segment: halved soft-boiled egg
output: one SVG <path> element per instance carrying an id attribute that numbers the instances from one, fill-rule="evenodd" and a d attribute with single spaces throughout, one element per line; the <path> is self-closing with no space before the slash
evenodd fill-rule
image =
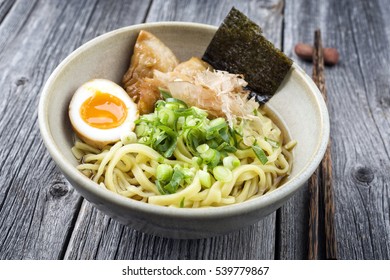
<path id="1" fill-rule="evenodd" d="M 122 87 L 111 81 L 104 79 L 94 79 L 84 84 L 78 88 L 73 96 L 69 106 L 69 117 L 74 130 L 81 139 L 88 144 L 101 149 L 105 145 L 119 141 L 122 135 L 127 134 L 135 128 L 135 121 L 138 117 L 138 113 L 137 106 Z"/>

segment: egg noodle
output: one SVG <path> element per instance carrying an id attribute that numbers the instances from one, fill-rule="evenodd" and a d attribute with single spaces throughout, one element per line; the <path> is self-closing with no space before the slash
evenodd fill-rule
<path id="1" fill-rule="evenodd" d="M 267 117 L 260 112 L 256 120 L 259 136 L 256 142 L 257 147 L 263 151 L 266 157 L 264 162 L 256 154 L 256 150 L 244 145 L 228 155 L 239 160 L 235 166 L 230 168 L 230 173 L 221 175 L 229 178 L 216 179 L 212 171 L 208 171 L 206 165 L 199 164 L 199 158 L 194 155 L 184 142 L 183 135 L 179 135 L 173 154 L 169 159 L 164 157 L 150 146 L 143 144 L 133 135 L 132 139 L 123 139 L 113 145 L 107 145 L 101 150 L 95 148 L 78 140 L 72 149 L 73 154 L 82 163 L 76 168 L 102 187 L 126 197 L 152 204 L 164 206 L 196 208 L 201 207 L 231 205 L 261 196 L 277 188 L 284 177 L 288 176 L 291 170 L 292 155 L 291 150 L 295 145 L 296 141 L 291 141 L 282 146 L 283 137 L 279 128 Z M 164 192 L 157 184 L 158 175 L 156 174 L 160 164 L 174 168 L 187 168 L 191 173 L 187 184 L 181 184 L 174 193 Z M 203 184 L 205 172 L 211 179 L 211 185 Z M 221 160 L 218 165 L 223 165 Z"/>

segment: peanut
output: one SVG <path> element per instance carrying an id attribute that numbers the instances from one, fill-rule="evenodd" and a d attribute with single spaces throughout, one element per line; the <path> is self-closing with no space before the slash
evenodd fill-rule
<path id="1" fill-rule="evenodd" d="M 297 56 L 304 60 L 308 61 L 312 61 L 313 50 L 313 46 L 306 44 L 302 43 L 298 43 L 295 47 L 295 52 Z M 336 48 L 323 48 L 324 63 L 327 65 L 332 66 L 338 63 L 339 59 L 339 53 Z"/>

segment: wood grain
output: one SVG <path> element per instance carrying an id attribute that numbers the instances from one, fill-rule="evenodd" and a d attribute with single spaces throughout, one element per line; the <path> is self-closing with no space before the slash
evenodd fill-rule
<path id="1" fill-rule="evenodd" d="M 389 66 L 389 34 L 384 27 L 388 28 L 388 18 L 382 9 L 386 1 L 326 1 L 319 4 L 311 1 L 297 0 L 286 3 L 285 16 L 285 51 L 297 60 L 306 70 L 310 65 L 299 60 L 292 51 L 295 41 L 311 42 L 311 35 L 316 28 L 321 28 L 324 47 L 337 47 L 340 53 L 340 63 L 335 67 L 326 69 L 328 100 L 328 107 L 330 114 L 335 206 L 336 210 L 335 217 L 338 255 L 342 259 L 388 259 L 390 254 L 389 195 L 389 147 L 390 143 L 389 122 Z M 293 212 L 287 212 L 283 222 L 287 223 L 296 213 L 292 207 Z"/>
<path id="2" fill-rule="evenodd" d="M 339 244 L 349 244 L 340 247 L 339 251 L 345 258 L 390 259 L 390 222 L 389 218 L 390 208 L 390 145 L 390 109 L 389 105 L 390 81 L 389 57 L 390 38 L 384 29 L 388 15 L 384 14 L 381 9 L 386 1 L 373 1 L 368 3 L 364 1 L 359 1 L 350 10 L 349 17 L 343 18 L 337 14 L 337 25 L 345 25 L 339 32 L 347 32 L 344 38 L 337 37 L 338 40 L 345 39 L 341 50 L 346 54 L 353 51 L 356 55 L 346 56 L 345 62 L 350 70 L 345 76 L 344 80 L 348 81 L 350 96 L 341 104 L 351 111 L 347 113 L 347 119 L 342 125 L 343 132 L 340 138 L 352 145 L 355 149 L 348 149 L 351 154 L 343 164 L 344 170 L 340 166 L 333 166 L 338 175 L 335 180 L 344 180 L 345 188 L 339 188 L 335 185 L 336 206 L 341 208 L 337 219 L 339 233 L 337 237 Z M 341 153 L 339 148 L 335 155 Z M 346 179 L 344 173 L 350 174 Z M 345 201 L 349 202 L 346 206 Z"/>
<path id="3" fill-rule="evenodd" d="M 117 12 L 126 25 L 144 19 L 138 13 L 143 6 L 145 12 L 149 3 L 140 0 L 136 8 L 124 2 L 113 5 L 106 2 L 88 1 L 28 1 L 18 0 L 9 11 L 0 26 L 0 81 L 1 89 L 0 110 L 1 114 L 0 123 L 0 232 L 0 259 L 62 259 L 81 204 L 81 199 L 56 168 L 49 156 L 41 140 L 37 123 L 37 109 L 40 92 L 47 78 L 61 60 L 84 41 L 97 35 L 104 30 L 118 28 L 118 22 L 110 21 L 105 11 L 110 11 L 116 6 Z M 104 25 L 100 25 L 102 16 L 107 18 Z M 124 11 L 120 8 L 127 6 L 130 10 Z M 132 17 L 128 18 L 126 13 L 133 13 Z M 89 26 L 94 21 L 94 27 Z"/>
<path id="4" fill-rule="evenodd" d="M 319 191 L 322 180 L 318 177 L 322 177 L 322 163 L 320 163 L 320 167 L 317 168 L 314 173 L 311 177 L 308 182 L 309 196 L 309 220 L 308 253 L 308 260 L 314 260 L 318 259 L 319 235 L 319 213 L 320 209 L 319 204 L 319 200 L 323 198 L 319 196 Z M 321 33 L 318 28 L 314 33 L 314 39 L 312 59 L 313 64 L 312 77 L 313 80 L 322 94 L 323 97 L 326 101 L 326 94 L 324 70 L 324 60 Z M 333 178 L 328 178 L 331 180 Z"/>
<path id="5" fill-rule="evenodd" d="M 308 260 L 314 260 L 318 259 L 318 250 L 320 239 L 319 227 L 320 205 L 319 201 L 322 201 L 322 196 L 320 196 L 320 189 L 323 190 L 320 186 L 322 183 L 322 167 L 320 162 L 320 165 L 309 180 L 308 182 L 309 194 L 310 199 L 309 202 L 309 220 L 308 253 Z M 320 30 L 318 28 L 314 33 L 314 39 L 312 59 L 313 64 L 312 77 L 313 81 L 317 86 L 326 101 L 325 77 L 324 74 L 324 62 L 322 42 Z M 322 195 L 324 193 L 321 191 Z"/>
<path id="6" fill-rule="evenodd" d="M 325 243 L 326 259 L 337 259 L 337 249 L 334 224 L 334 215 L 335 211 L 334 206 L 333 183 L 332 170 L 331 147 L 331 141 L 329 141 L 322 161 L 320 164 L 321 178 L 319 186 L 320 186 L 323 192 L 323 196 L 321 199 L 324 205 L 323 209 L 325 234 Z M 325 61 L 324 57 L 325 53 L 322 44 L 321 32 L 318 28 L 314 33 L 314 42 L 313 65 L 313 80 L 318 87 L 326 103 L 328 101 L 325 83 L 325 71 L 324 67 Z"/>
<path id="7" fill-rule="evenodd" d="M 1 1 L 0 2 L 0 23 L 1 23 L 8 13 L 14 4 L 16 0 L 3 0 Z"/>
<path id="8" fill-rule="evenodd" d="M 133 230 L 114 221 L 95 209 L 89 203 L 84 202 L 64 259 L 127 259 L 131 260 L 168 259 L 248 259 L 273 258 L 274 247 L 272 243 L 263 241 L 260 237 L 271 236 L 272 232 L 266 227 L 256 225 L 246 229 L 225 236 L 196 240 L 177 240 L 152 236 L 139 232 Z M 271 215 L 265 218 L 264 223 L 271 223 L 275 220 Z M 249 242 L 253 247 L 260 248 L 262 250 L 253 250 L 248 248 L 247 243 Z"/>
<path id="9" fill-rule="evenodd" d="M 49 73 L 44 73 L 44 68 L 51 66 L 40 67 L 39 63 L 44 61 L 45 53 L 42 49 L 42 45 L 32 44 L 33 40 L 40 40 L 43 45 L 47 38 L 47 34 L 42 32 L 29 40 L 24 40 L 28 35 L 37 32 L 40 22 L 36 25 L 32 24 L 37 5 L 36 1 L 20 1 L 15 3 L 14 7 L 9 11 L 0 28 L 0 48 L 2 49 L 0 57 L 0 67 L 2 74 L 0 78 L 1 90 L 0 149 L 0 180 L 1 184 L 0 195 L 0 229 L 2 233 L 0 237 L 0 259 L 6 259 L 39 258 L 43 256 L 47 258 L 58 258 L 62 254 L 63 244 L 67 238 L 72 225 L 74 211 L 78 208 L 79 198 L 59 174 L 42 144 L 38 130 L 36 109 L 38 102 L 38 93 Z M 58 14 L 53 10 L 53 19 Z"/>
<path id="10" fill-rule="evenodd" d="M 299 60 L 293 52 L 296 42 L 311 43 L 314 30 L 321 27 L 324 47 L 337 47 L 340 53 L 340 64 L 326 69 L 331 129 L 336 236 L 338 254 L 340 259 L 390 259 L 390 253 L 390 111 L 390 27 L 389 6 L 386 0 L 326 1 L 293 0 L 284 2 L 275 0 L 226 1 L 186 0 L 115 1 L 89 0 L 84 1 L 0 0 L 0 153 L 0 259 L 267 259 L 306 259 L 308 223 L 308 190 L 304 187 L 278 211 L 252 227 L 221 237 L 197 240 L 173 240 L 146 235 L 119 224 L 101 213 L 80 197 L 58 171 L 40 140 L 36 111 L 40 92 L 49 75 L 63 58 L 86 41 L 105 32 L 135 23 L 168 20 L 192 21 L 218 25 L 233 5 L 248 15 L 262 26 L 268 38 L 281 48 L 310 74 L 311 64 Z M 319 258 L 324 258 L 324 241 L 319 241 Z M 324 232 L 320 225 L 319 231 Z"/>
<path id="11" fill-rule="evenodd" d="M 320 207 L 319 206 L 319 200 L 321 200 L 323 205 L 322 214 L 324 217 L 324 229 L 325 249 L 326 259 L 337 259 L 337 250 L 334 226 L 334 212 L 333 185 L 331 151 L 331 142 L 329 142 L 326 149 L 322 162 L 309 181 L 310 206 L 309 215 L 309 244 L 308 259 L 318 259 L 318 245 L 319 239 L 318 224 Z M 321 32 L 318 28 L 314 33 L 313 56 L 313 72 L 312 77 L 326 103 L 327 97 L 325 82 L 325 71 L 324 66 L 325 62 L 324 57 L 325 53 L 322 44 Z M 321 189 L 323 196 L 319 197 L 319 189 Z"/>
<path id="12" fill-rule="evenodd" d="M 306 259 L 308 254 L 308 249 L 309 215 L 309 196 L 308 185 L 306 184 L 278 211 L 279 231 L 279 236 L 278 240 L 279 254 L 279 259 Z M 299 59 L 294 52 L 295 43 L 302 42 L 312 44 L 313 40 L 313 31 L 320 26 L 319 10 L 323 7 L 327 7 L 327 1 L 322 1 L 320 6 L 319 2 L 301 1 L 286 1 L 284 9 L 283 49 L 286 54 L 293 59 L 310 75 L 312 70 L 312 64 Z M 320 240 L 319 241 L 319 254 L 323 251 Z M 317 257 L 321 258 L 321 254 Z M 319 217 L 321 224 L 321 217 Z"/>
<path id="13" fill-rule="evenodd" d="M 308 260 L 314 260 L 318 259 L 319 237 L 319 229 L 318 231 L 319 225 L 319 169 L 316 169 L 314 173 L 310 178 L 308 182 L 309 202 L 309 213 L 308 230 L 309 228 L 308 235 Z"/>

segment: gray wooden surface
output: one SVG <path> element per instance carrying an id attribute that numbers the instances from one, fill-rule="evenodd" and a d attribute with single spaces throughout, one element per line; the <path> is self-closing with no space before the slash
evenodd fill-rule
<path id="1" fill-rule="evenodd" d="M 143 22 L 168 21 L 190 21 L 218 25 L 233 5 L 262 26 L 268 38 L 311 74 L 311 64 L 298 59 L 292 49 L 300 41 L 312 43 L 315 28 L 321 28 L 324 45 L 339 48 L 342 61 L 335 67 L 326 69 L 326 82 L 329 99 L 336 212 L 336 229 L 337 245 L 340 259 L 390 259 L 390 253 L 390 47 L 390 4 L 387 0 L 359 1 L 261 0 L 212 1 L 202 0 L 135 0 L 131 1 L 75 0 L 0 0 L 0 247 L 0 259 L 306 259 L 307 255 L 308 195 L 305 187 L 279 210 L 253 226 L 225 236 L 198 240 L 175 240 L 149 236 L 121 225 L 98 211 L 74 191 L 55 166 L 41 140 L 37 123 L 37 108 L 40 92 L 46 80 L 59 62 L 80 45 L 99 35 L 117 28 Z"/>

